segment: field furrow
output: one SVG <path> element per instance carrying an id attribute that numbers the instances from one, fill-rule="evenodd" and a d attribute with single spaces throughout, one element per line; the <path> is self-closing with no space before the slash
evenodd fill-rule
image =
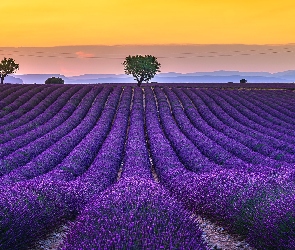
<path id="1" fill-rule="evenodd" d="M 279 139 L 284 140 L 293 144 L 295 143 L 294 136 L 294 130 L 286 129 L 271 124 L 265 120 L 264 120 L 255 113 L 251 112 L 248 108 L 241 104 L 239 102 L 228 96 L 225 97 L 226 102 L 227 102 L 234 107 L 239 112 L 232 112 L 231 115 L 232 115 L 234 119 L 243 124 L 266 135 L 269 135 Z M 225 96 L 221 94 L 222 98 L 223 97 Z"/>
<path id="2" fill-rule="evenodd" d="M 33 123 L 37 125 L 41 124 L 36 118 L 45 112 L 47 108 L 51 105 L 60 97 L 62 93 L 68 89 L 70 88 L 66 86 L 62 89 L 58 88 L 59 87 L 53 88 L 47 88 L 45 89 L 33 98 L 28 102 L 25 104 L 28 104 L 28 109 L 30 106 L 30 110 L 27 110 L 26 107 L 21 109 L 15 110 L 18 112 L 12 112 L 15 113 L 19 113 L 16 115 L 18 115 L 17 119 L 11 122 L 10 121 L 10 115 L 5 117 L 6 118 L 1 119 L 5 125 L 1 126 L 0 129 L 1 132 L 9 133 L 14 134 L 11 130 L 19 127 L 25 124 L 27 125 L 27 129 L 31 128 L 26 124 Z M 32 129 L 34 127 L 32 126 L 31 126 Z M 23 111 L 28 111 L 26 112 Z"/>
<path id="3" fill-rule="evenodd" d="M 87 106 L 80 105 L 78 109 L 77 109 L 75 102 L 79 103 L 88 92 L 90 88 L 84 87 L 78 92 L 76 96 L 73 96 L 67 104 L 60 113 L 63 123 L 59 126 L 53 130 L 41 137 L 33 141 L 29 141 L 27 145 L 21 148 L 19 148 L 15 151 L 6 156 L 0 160 L 0 176 L 7 173 L 16 168 L 22 166 L 27 163 L 42 152 L 62 138 L 75 128 L 81 121 L 85 116 L 87 112 Z M 84 102 L 88 101 L 85 97 Z M 91 103 L 87 104 L 91 106 Z M 72 104 L 71 100 L 74 102 Z M 54 122 L 53 120 L 50 122 Z"/>
<path id="4" fill-rule="evenodd" d="M 157 104 L 160 119 L 163 130 L 171 145 L 182 163 L 189 169 L 194 172 L 205 171 L 211 170 L 212 168 L 216 168 L 218 165 L 211 161 L 201 153 L 195 145 L 181 132 L 171 114 L 170 106 L 167 102 L 167 99 L 164 93 L 159 88 L 155 88 L 156 106 Z"/>
<path id="5" fill-rule="evenodd" d="M 295 118 L 284 114 L 284 111 L 286 112 L 286 110 L 283 110 L 277 105 L 273 102 L 266 104 L 259 98 L 259 99 L 251 97 L 252 96 L 247 96 L 244 94 L 236 93 L 232 93 L 234 94 L 234 98 L 237 96 L 243 100 L 246 106 L 251 107 L 252 112 L 257 111 L 255 112 L 259 111 L 259 115 L 263 118 L 277 125 L 284 127 L 289 128 L 294 130 L 295 120 Z M 260 108 L 259 109 L 255 108 L 256 106 Z"/>
<path id="6" fill-rule="evenodd" d="M 295 148 L 292 144 L 284 142 L 283 140 L 279 140 L 275 138 L 267 136 L 267 133 L 263 134 L 260 134 L 242 125 L 242 126 L 228 115 L 229 114 L 233 113 L 231 107 L 225 103 L 220 102 L 216 103 L 211 102 L 209 105 L 208 100 L 206 103 L 211 112 L 221 121 L 215 120 L 218 122 L 214 125 L 221 127 L 223 132 L 233 138 L 237 140 L 252 150 L 261 154 L 272 158 L 275 160 L 279 160 L 286 155 L 285 158 L 291 160 L 291 162 L 294 162 L 294 157 L 292 153 L 295 152 Z M 239 132 L 232 129 L 232 127 L 239 131 Z M 247 135 L 253 135 L 252 138 Z M 228 127 L 228 128 L 224 126 L 225 123 Z M 215 97 L 217 100 L 218 98 L 216 95 Z M 211 96 L 215 96 L 212 93 Z"/>
<path id="7" fill-rule="evenodd" d="M 96 97 L 100 89 L 92 89 L 85 98 L 85 102 L 82 101 L 81 106 L 87 110 L 91 105 L 91 108 L 86 115 L 77 126 L 71 132 L 64 136 L 58 141 L 56 143 L 49 147 L 39 155 L 25 165 L 20 168 L 17 168 L 1 178 L 0 179 L 1 183 L 13 183 L 18 181 L 30 179 L 46 173 L 56 167 L 67 155 L 71 153 L 76 145 L 88 134 L 95 124 L 97 120 L 100 113 L 99 112 L 102 107 L 92 105 L 92 103 Z M 89 119 L 94 118 L 91 120 Z"/>
<path id="8" fill-rule="evenodd" d="M 177 96 L 176 96 L 172 90 L 165 88 L 165 92 L 170 101 L 173 112 L 174 117 L 177 122 L 179 127 L 184 134 L 195 144 L 202 153 L 212 161 L 216 162 L 215 163 L 224 167 L 239 166 L 244 166 L 246 163 L 242 160 L 226 150 L 208 137 L 203 133 L 196 129 L 185 113 L 183 109 L 189 107 L 190 103 L 186 102 L 187 98 L 185 98 L 185 94 L 181 91 L 175 90 L 175 91 L 182 99 L 183 103 L 181 103 Z"/>
<path id="9" fill-rule="evenodd" d="M 8 114 L 9 116 L 9 121 L 11 121 L 17 119 L 22 113 L 22 112 L 26 113 L 29 109 L 33 108 L 33 102 L 29 103 L 29 105 L 27 105 L 27 103 L 46 88 L 49 88 L 46 86 L 41 86 L 35 87 L 35 89 L 32 85 L 31 88 L 27 89 L 25 93 L 19 93 L 19 96 L 11 103 L 3 108 L 2 109 L 0 114 L 0 118 L 5 118 Z M 6 123 L 5 119 L 2 123 L 2 119 L 0 124 L 4 124 Z"/>
<path id="10" fill-rule="evenodd" d="M 1 158 L 18 149 L 19 148 L 24 146 L 38 138 L 42 137 L 44 135 L 58 126 L 63 122 L 65 117 L 62 117 L 61 115 L 66 107 L 65 106 L 70 98 L 80 89 L 78 88 L 72 88 L 67 91 L 63 93 L 59 99 L 54 102 L 47 111 L 40 116 L 44 119 L 44 123 L 40 126 L 35 127 L 34 125 L 30 124 L 21 126 L 13 130 L 3 134 L 1 137 L 4 143 L 0 149 L 0 156 Z M 26 127 L 29 126 L 29 128 Z M 30 127 L 33 126 L 33 128 Z"/>
<path id="11" fill-rule="evenodd" d="M 64 236 L 55 250 L 96 249 L 209 249 L 259 249 L 289 250 L 295 248 L 295 122 L 295 93 L 292 85 L 242 84 L 157 84 L 153 86 L 136 87 L 130 84 L 17 85 L 0 85 L 0 249 L 28 250 L 35 246 L 46 248 L 41 242 L 55 232 Z"/>

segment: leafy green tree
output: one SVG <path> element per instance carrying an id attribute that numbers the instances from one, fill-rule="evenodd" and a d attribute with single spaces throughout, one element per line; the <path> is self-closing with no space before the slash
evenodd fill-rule
<path id="1" fill-rule="evenodd" d="M 156 57 L 149 55 L 142 56 L 142 55 L 131 56 L 129 55 L 122 64 L 124 65 L 124 70 L 127 75 L 128 75 L 132 74 L 134 78 L 138 83 L 139 88 L 143 81 L 147 82 L 155 76 L 157 72 L 160 72 L 159 67 L 160 69 L 161 64 L 158 62 Z"/>
<path id="2" fill-rule="evenodd" d="M 19 64 L 16 64 L 14 60 L 15 59 L 10 58 L 6 59 L 8 58 L 4 57 L 0 64 L 0 74 L 1 84 L 3 84 L 4 80 L 5 77 L 9 74 L 15 73 L 19 68 Z"/>
<path id="3" fill-rule="evenodd" d="M 55 77 L 52 77 L 48 78 L 45 82 L 45 84 L 64 84 L 64 80 L 62 78 L 58 77 L 57 78 Z"/>

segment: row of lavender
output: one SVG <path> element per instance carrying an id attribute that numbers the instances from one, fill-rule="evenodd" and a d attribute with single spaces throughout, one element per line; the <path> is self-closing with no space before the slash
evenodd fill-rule
<path id="1" fill-rule="evenodd" d="M 80 231 L 72 230 L 67 245 L 71 249 L 76 249 L 96 247 L 139 248 L 148 247 L 157 249 L 163 247 L 185 248 L 208 249 L 201 239 L 201 232 L 196 223 L 190 220 L 189 215 L 182 206 L 171 197 L 167 197 L 168 193 L 159 185 L 155 185 L 150 173 L 149 181 L 145 179 L 150 171 L 147 165 L 148 159 L 144 136 L 142 93 L 137 93 L 133 103 L 132 125 L 130 129 L 127 151 L 124 158 L 128 158 L 125 163 L 124 172 L 125 181 L 121 183 L 121 191 L 129 190 L 123 197 L 119 196 L 122 205 L 117 204 L 116 209 L 123 210 L 122 218 L 129 218 L 131 224 L 127 225 L 121 217 L 122 227 L 128 225 L 127 235 L 119 237 L 118 231 L 111 230 L 111 228 L 117 226 L 117 222 L 107 214 L 102 205 L 103 198 L 94 198 L 116 181 L 119 168 L 123 159 L 131 101 L 132 89 L 127 87 L 123 93 L 121 88 L 116 88 L 110 96 L 96 125 L 59 165 L 54 166 L 48 171 L 51 162 L 44 163 L 49 158 L 55 162 L 59 157 L 52 157 L 52 152 L 49 148 L 35 158 L 24 166 L 15 168 L 7 174 L 2 176 L 1 195 L 2 220 L 1 225 L 1 247 L 19 249 L 25 248 L 32 240 L 56 225 L 77 215 L 78 211 L 82 214 L 75 223 L 76 226 L 88 213 L 89 206 L 93 212 L 103 213 L 107 221 L 101 220 L 101 228 L 109 224 L 111 234 L 102 233 L 102 237 L 98 237 L 99 228 L 93 230 L 93 236 L 96 240 L 92 241 L 90 233 L 81 243 Z M 138 175 L 147 172 L 140 182 L 132 172 L 141 166 L 131 169 L 133 161 L 144 161 L 142 170 L 138 169 Z M 132 157 L 134 147 L 132 142 L 136 142 L 137 131 L 141 131 L 139 156 Z M 102 137 L 103 129 L 108 136 L 99 151 L 99 133 Z M 114 203 L 119 197 L 114 194 L 114 201 L 107 199 L 109 206 L 110 213 L 112 213 Z M 142 185 L 137 197 L 143 199 L 140 203 L 131 195 Z M 91 152 L 94 157 L 90 158 L 91 165 L 84 165 Z M 130 212 L 135 213 L 137 218 L 130 217 Z M 74 233 L 74 243 L 69 242 Z M 96 219 L 101 217 L 94 216 L 94 223 L 97 224 Z M 84 222 L 83 226 L 89 227 L 88 222 Z M 99 206 L 93 211 L 93 204 Z M 111 127 L 111 131 L 107 134 L 107 128 Z M 128 170 L 130 179 L 126 179 Z M 135 208 L 128 212 L 130 206 Z M 145 153 L 145 159 L 140 159 Z M 75 231 L 78 235 L 75 241 Z M 136 99 L 140 100 L 136 106 Z M 146 236 L 140 238 L 138 234 Z M 133 186 L 132 191 L 128 186 Z M 167 218 L 164 222 L 163 215 Z M 117 106 L 120 98 L 119 108 Z M 142 224 L 138 228 L 138 223 Z"/>
<path id="2" fill-rule="evenodd" d="M 248 237 L 252 244 L 260 248 L 273 244 L 287 249 L 294 244 L 292 220 L 294 216 L 293 186 L 294 178 L 292 159 L 277 158 L 254 150 L 241 142 L 259 143 L 258 139 L 273 140 L 275 144 L 267 144 L 270 152 L 280 145 L 276 153 L 292 156 L 294 144 L 269 135 L 270 131 L 276 134 L 276 130 L 254 121 L 261 129 L 246 136 L 236 128 L 247 127 L 238 121 L 234 130 L 215 115 L 230 101 L 219 104 L 213 101 L 214 92 L 184 89 L 168 88 L 145 89 L 145 116 L 142 104 L 142 93 L 135 88 L 133 100 L 131 87 L 114 89 L 110 87 L 98 88 L 76 86 L 61 106 L 48 120 L 39 118 L 48 110 L 59 105 L 49 105 L 42 114 L 33 107 L 20 119 L 44 121 L 40 127 L 27 132 L 16 126 L 21 136 L 13 136 L 2 143 L 6 147 L 1 158 L 2 183 L 1 214 L 1 246 L 15 246 L 19 241 L 24 246 L 33 238 L 48 230 L 48 225 L 53 227 L 63 219 L 68 219 L 81 213 L 70 232 L 65 248 L 74 249 L 74 245 L 91 248 L 94 244 L 107 247 L 130 246 L 150 247 L 154 240 L 155 248 L 172 246 L 179 248 L 189 246 L 206 247 L 201 243 L 199 230 L 196 224 L 189 224 L 188 215 L 163 187 L 168 188 L 173 196 L 181 200 L 188 209 L 221 221 L 231 230 L 237 230 Z M 147 141 L 161 184 L 156 184 L 151 177 L 150 165 L 147 160 L 147 146 L 143 138 L 144 116 L 146 120 Z M 118 221 L 123 221 L 120 227 L 123 232 L 132 231 L 132 235 L 123 233 L 113 234 Z M 287 117 L 289 108 L 283 106 L 281 101 L 276 97 L 276 103 Z M 270 220 L 270 209 L 274 209 L 280 215 Z M 270 230 L 269 235 L 259 235 L 263 226 Z M 122 177 L 115 186 L 120 165 L 123 171 Z M 92 233 L 81 239 L 81 233 L 91 228 Z M 41 140 L 33 135 L 38 131 L 45 131 Z M 46 132 L 46 125 L 57 129 L 53 132 Z M 130 107 L 133 104 L 129 127 L 127 132 Z M 58 101 L 50 94 L 44 90 L 44 95 Z M 193 236 L 185 225 L 195 229 Z M 136 241 L 138 237 L 137 233 L 142 233 L 142 241 Z M 174 228 L 183 228 L 178 235 Z M 13 145 L 17 145 L 14 150 L 7 152 Z M 113 207 L 114 202 L 118 202 L 118 209 Z M 170 240 L 166 242 L 160 237 L 164 236 Z M 227 223 L 233 220 L 238 222 L 231 225 Z M 108 224 L 109 230 L 101 233 Z M 244 215 L 243 211 L 249 213 L 250 218 Z M 292 125 L 292 119 L 284 119 Z M 22 103 L 28 106 L 29 99 Z M 282 203 L 287 196 L 288 203 Z M 161 217 L 165 218 L 165 222 L 161 223 Z M 289 95 L 290 102 L 295 100 Z M 26 230 L 29 224 L 32 230 Z M 59 121 L 56 126 L 52 121 Z M 147 211 L 152 212 L 148 218 Z M 19 221 L 20 214 L 24 220 Z M 9 117 L 5 113 L 2 118 Z M 229 118 L 234 115 L 229 112 Z M 283 124 L 280 129 L 286 129 Z M 243 140 L 237 140 L 243 135 Z M 26 140 L 20 140 L 26 135 Z M 168 213 L 168 217 L 161 216 Z M 42 143 L 47 145 L 42 148 Z"/>
<path id="3" fill-rule="evenodd" d="M 104 249 L 208 249 L 201 239 L 201 232 L 196 223 L 189 219 L 189 213 L 185 211 L 182 205 L 170 196 L 169 192 L 153 180 L 150 168 L 149 158 L 145 140 L 143 98 L 141 89 L 134 89 L 132 109 L 130 117 L 128 136 L 125 146 L 125 154 L 123 154 L 124 144 L 124 140 L 118 141 L 124 134 L 117 134 L 118 129 L 124 128 L 125 135 L 127 128 L 127 119 L 115 125 L 110 133 L 116 135 L 117 141 L 103 144 L 102 153 L 108 154 L 116 144 L 121 145 L 117 150 L 118 158 L 123 159 L 122 170 L 122 175 L 116 184 L 95 196 L 85 207 L 73 225 L 64 245 L 64 249 L 95 249 L 99 248 Z M 121 161 L 117 161 L 117 165 L 111 167 L 118 170 Z M 115 160 L 110 159 L 113 165 Z M 84 232 L 90 232 L 85 235 Z"/>
<path id="4" fill-rule="evenodd" d="M 176 122 L 185 131 L 183 122 L 177 113 L 182 113 L 182 109 L 178 106 L 173 113 L 175 121 L 174 122 L 167 106 L 168 102 L 163 101 L 164 96 L 160 89 L 155 89 L 154 93 L 148 89 L 147 94 L 146 117 L 151 146 L 157 171 L 162 183 L 183 201 L 191 210 L 206 216 L 221 223 L 231 231 L 245 235 L 250 243 L 260 249 L 293 249 L 295 245 L 295 228 L 294 224 L 295 214 L 295 197 L 294 188 L 295 172 L 294 165 L 286 162 L 276 162 L 261 155 L 255 155 L 266 160 L 258 164 L 250 163 L 242 165 L 233 163 L 233 164 L 215 168 L 212 166 L 211 171 L 204 167 L 205 163 L 190 166 L 188 160 L 193 157 L 194 151 L 190 152 L 186 159 L 182 159 L 175 143 L 183 143 L 187 148 L 191 147 L 188 142 L 177 129 Z M 207 105 L 188 106 L 187 114 L 194 110 L 200 110 Z M 207 122 L 218 121 L 213 116 L 203 120 Z M 215 129 L 216 139 L 224 134 Z M 241 149 L 237 143 L 235 153 L 241 153 Z M 173 107 L 178 100 L 173 99 L 170 103 Z M 191 105 L 200 98 L 191 98 Z M 176 133 L 175 138 L 171 140 L 171 131 Z M 199 129 L 200 122 L 194 127 Z M 160 111 L 157 117 L 157 108 Z M 184 91 L 190 96 L 188 91 Z M 189 134 L 193 134 L 191 129 Z"/>

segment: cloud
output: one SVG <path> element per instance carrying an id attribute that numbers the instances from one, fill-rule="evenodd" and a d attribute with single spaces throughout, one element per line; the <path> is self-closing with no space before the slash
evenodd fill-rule
<path id="1" fill-rule="evenodd" d="M 79 57 L 77 58 L 89 58 L 94 57 L 94 54 L 88 53 L 86 53 L 82 51 L 79 51 L 74 53 Z"/>
<path id="2" fill-rule="evenodd" d="M 70 69 L 63 65 L 59 65 L 60 73 L 66 76 L 71 76 L 77 74 L 77 70 Z"/>

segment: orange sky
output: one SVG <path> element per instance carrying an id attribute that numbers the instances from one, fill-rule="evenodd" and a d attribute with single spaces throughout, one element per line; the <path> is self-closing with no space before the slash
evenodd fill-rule
<path id="1" fill-rule="evenodd" d="M 97 45 L 102 44 L 106 45 L 123 44 L 282 44 L 295 42 L 295 0 L 289 0 L 198 0 L 150 0 L 146 1 L 132 0 L 79 0 L 65 1 L 15 0 L 13 1 L 1 1 L 0 6 L 1 19 L 0 17 L 1 32 L 0 47 L 20 47 L 33 46 L 37 47 L 67 45 Z"/>
<path id="2" fill-rule="evenodd" d="M 62 74 L 68 76 L 86 74 L 124 74 L 124 68 L 122 64 L 126 56 L 140 54 L 150 54 L 156 56 L 161 64 L 161 72 L 171 72 L 171 71 L 184 73 L 195 72 L 205 72 L 221 70 L 251 71 L 254 72 L 266 71 L 271 73 L 295 69 L 295 43 L 291 44 L 279 45 L 241 45 L 237 44 L 221 45 L 133 45 L 107 46 L 68 46 L 46 47 L 0 47 L 0 59 L 4 57 L 12 57 L 21 66 L 17 74 Z"/>

